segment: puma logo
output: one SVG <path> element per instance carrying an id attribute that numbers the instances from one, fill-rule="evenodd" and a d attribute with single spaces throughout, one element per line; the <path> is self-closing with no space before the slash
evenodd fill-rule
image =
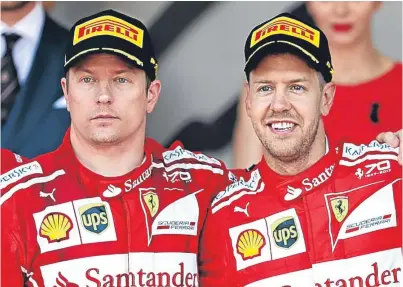
<path id="1" fill-rule="evenodd" d="M 239 206 L 234 207 L 234 212 L 240 212 L 245 213 L 248 218 L 249 216 L 249 214 L 247 208 L 248 210 L 249 203 L 249 202 L 247 203 L 245 208 L 237 207 Z"/>
<path id="2" fill-rule="evenodd" d="M 40 191 L 40 195 L 39 193 L 40 197 L 46 198 L 44 197 L 50 197 L 55 203 L 56 201 L 54 195 L 55 190 L 56 192 L 56 188 L 55 188 L 51 191 L 53 192 L 48 193 Z"/>

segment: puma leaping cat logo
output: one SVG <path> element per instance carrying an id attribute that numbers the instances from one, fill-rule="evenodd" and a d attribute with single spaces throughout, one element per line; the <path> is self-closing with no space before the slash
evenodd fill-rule
<path id="1" fill-rule="evenodd" d="M 56 191 L 56 188 L 55 188 L 51 191 L 53 192 L 48 193 L 40 191 L 40 197 L 50 197 L 55 203 L 56 201 L 54 196 L 54 192 Z"/>
<path id="2" fill-rule="evenodd" d="M 234 212 L 240 212 L 245 213 L 248 218 L 249 216 L 249 214 L 247 208 L 248 210 L 249 203 L 249 202 L 247 203 L 245 208 L 237 207 L 239 206 L 234 207 Z"/>

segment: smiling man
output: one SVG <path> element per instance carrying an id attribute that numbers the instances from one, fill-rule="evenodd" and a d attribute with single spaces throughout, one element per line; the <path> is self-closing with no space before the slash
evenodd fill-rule
<path id="1" fill-rule="evenodd" d="M 254 286 L 309 287 L 400 286 L 402 262 L 402 204 L 402 169 L 398 162 L 398 150 L 374 140 L 371 144 L 327 142 L 322 116 L 329 114 L 335 94 L 331 58 L 326 37 L 322 31 L 287 14 L 281 14 L 253 28 L 245 43 L 246 108 L 256 133 L 264 148 L 264 153 L 260 162 L 246 170 L 233 171 L 238 181 L 231 184 L 214 199 L 202 234 L 200 254 L 200 273 L 202 286 Z"/>

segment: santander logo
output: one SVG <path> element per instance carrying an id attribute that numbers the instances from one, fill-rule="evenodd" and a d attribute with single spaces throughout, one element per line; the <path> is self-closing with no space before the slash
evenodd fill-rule
<path id="1" fill-rule="evenodd" d="M 288 201 L 295 199 L 300 196 L 303 191 L 309 191 L 313 189 L 314 188 L 319 186 L 325 182 L 331 177 L 335 167 L 335 164 L 334 164 L 324 169 L 325 170 L 315 177 L 311 178 L 304 178 L 301 183 L 302 183 L 302 187 L 297 188 L 290 186 L 287 187 L 287 193 L 284 198 L 287 202 Z"/>

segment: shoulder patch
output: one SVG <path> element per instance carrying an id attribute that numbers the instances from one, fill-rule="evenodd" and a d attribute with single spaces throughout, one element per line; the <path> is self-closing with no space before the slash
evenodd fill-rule
<path id="1" fill-rule="evenodd" d="M 211 205 L 213 214 L 219 210 L 224 207 L 230 205 L 234 201 L 240 198 L 245 195 L 256 194 L 262 192 L 264 189 L 265 185 L 258 170 L 251 172 L 250 179 L 246 182 L 242 176 L 238 181 L 234 182 L 226 187 L 223 191 L 219 192 L 213 200 Z"/>
<path id="2" fill-rule="evenodd" d="M 5 188 L 10 184 L 14 183 L 22 179 L 23 178 L 33 174 L 42 174 L 43 172 L 41 165 L 36 161 L 35 161 L 17 167 L 3 174 L 1 174 L 0 179 L 0 189 L 4 189 Z"/>
<path id="3" fill-rule="evenodd" d="M 213 164 L 221 166 L 221 165 L 220 161 L 214 158 L 205 155 L 201 153 L 195 153 L 188 150 L 184 149 L 180 146 L 177 146 L 174 150 L 170 150 L 163 152 L 163 156 L 164 162 L 168 164 L 173 162 L 178 161 L 185 159 L 194 159 L 200 162 L 204 163 Z"/>
<path id="4" fill-rule="evenodd" d="M 399 150 L 399 148 L 393 148 L 388 145 L 385 143 L 379 143 L 379 142 L 375 140 L 373 141 L 367 145 L 363 144 L 359 145 L 357 145 L 350 143 L 345 143 L 343 146 L 343 152 L 342 157 L 347 159 L 354 160 L 362 156 L 367 153 L 371 152 L 380 153 L 394 153 L 398 154 Z"/>

